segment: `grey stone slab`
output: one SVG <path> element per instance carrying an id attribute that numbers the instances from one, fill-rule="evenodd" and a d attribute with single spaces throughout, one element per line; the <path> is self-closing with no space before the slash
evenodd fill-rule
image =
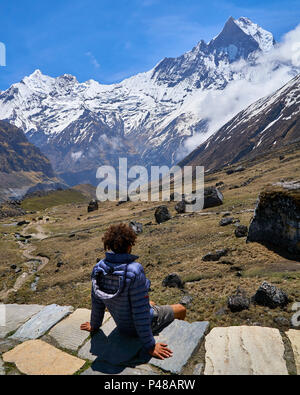
<path id="1" fill-rule="evenodd" d="M 37 339 L 43 335 L 58 322 L 68 315 L 73 312 L 74 308 L 70 306 L 59 306 L 55 304 L 45 307 L 35 315 L 28 321 L 18 329 L 14 335 L 9 338 L 22 341 Z"/>
<path id="2" fill-rule="evenodd" d="M 92 361 L 96 360 L 108 363 L 112 365 L 134 366 L 137 364 L 146 363 L 150 360 L 150 356 L 145 353 L 142 349 L 142 344 L 138 338 L 125 336 L 119 332 L 112 317 L 103 325 L 97 334 L 93 335 L 79 351 L 78 353 L 78 357 Z"/>
<path id="3" fill-rule="evenodd" d="M 1 319 L 1 325 L 3 321 L 3 326 L 0 325 L 0 338 L 4 338 L 6 336 L 11 332 L 15 331 L 17 329 L 34 315 L 40 311 L 44 308 L 44 306 L 38 305 L 26 305 L 8 304 L 1 306 L 1 314 L 4 314 L 4 320 Z"/>
<path id="4" fill-rule="evenodd" d="M 174 322 L 162 331 L 160 335 L 156 339 L 156 341 L 166 343 L 173 352 L 173 356 L 164 360 L 160 360 L 152 358 L 150 362 L 151 364 L 160 368 L 163 370 L 176 374 L 180 374 L 192 355 L 200 344 L 209 326 L 209 321 L 189 323 L 184 321 L 175 320 Z"/>
<path id="5" fill-rule="evenodd" d="M 78 309 L 68 317 L 60 322 L 51 329 L 49 333 L 50 336 L 55 339 L 59 346 L 65 349 L 76 351 L 84 342 L 89 336 L 89 332 L 84 331 L 80 330 L 80 325 L 90 320 L 91 311 L 87 309 Z"/>
<path id="6" fill-rule="evenodd" d="M 135 368 L 116 366 L 111 365 L 107 363 L 95 361 L 92 366 L 81 374 L 82 375 L 157 375 L 157 374 L 152 368 L 147 365 L 142 365 Z"/>

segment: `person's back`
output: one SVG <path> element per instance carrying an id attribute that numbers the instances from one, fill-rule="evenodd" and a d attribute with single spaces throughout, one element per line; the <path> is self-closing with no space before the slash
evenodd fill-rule
<path id="1" fill-rule="evenodd" d="M 150 282 L 145 276 L 143 268 L 140 264 L 136 262 L 137 257 L 129 254 L 117 254 L 109 251 L 104 260 L 100 261 L 93 270 L 92 279 L 92 307 L 91 326 L 98 329 L 102 323 L 105 307 L 110 312 L 119 330 L 126 335 L 139 336 L 142 341 L 145 348 L 149 349 L 155 346 L 155 341 L 152 334 L 151 325 L 153 314 L 149 301 L 148 294 L 150 286 Z"/>
<path id="2" fill-rule="evenodd" d="M 81 329 L 93 332 L 97 331 L 102 325 L 105 309 L 109 311 L 113 318 L 119 331 L 130 336 L 138 336 L 146 350 L 155 358 L 163 359 L 172 356 L 172 351 L 168 349 L 166 344 L 156 343 L 153 335 L 158 333 L 176 319 L 185 319 L 186 311 L 185 307 L 180 304 L 171 306 L 158 306 L 149 300 L 150 281 L 146 277 L 142 265 L 137 262 L 138 257 L 131 254 L 132 247 L 135 243 L 137 235 L 130 227 L 124 224 L 110 226 L 103 239 L 106 257 L 95 266 L 92 273 L 92 306 L 91 321 L 81 325 Z"/>

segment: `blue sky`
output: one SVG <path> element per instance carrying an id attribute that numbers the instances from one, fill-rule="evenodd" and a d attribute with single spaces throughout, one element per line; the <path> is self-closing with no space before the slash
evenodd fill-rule
<path id="1" fill-rule="evenodd" d="M 208 41 L 220 32 L 229 15 L 235 18 L 246 16 L 266 29 L 273 32 L 275 39 L 279 41 L 282 35 L 300 23 L 300 0 L 251 0 L 233 0 L 229 1 L 219 0 L 97 0 L 2 0 L 0 4 L 0 41 L 6 45 L 7 55 L 7 67 L 0 67 L 0 90 L 6 89 L 13 83 L 20 81 L 24 76 L 32 73 L 35 69 L 39 69 L 44 73 L 55 77 L 67 73 L 75 75 L 81 83 L 91 78 L 103 83 L 113 83 L 140 72 L 147 71 L 165 57 L 175 57 L 191 49 L 202 39 Z"/>

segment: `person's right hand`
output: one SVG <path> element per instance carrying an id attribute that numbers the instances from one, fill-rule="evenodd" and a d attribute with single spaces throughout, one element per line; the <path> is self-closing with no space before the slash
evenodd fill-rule
<path id="1" fill-rule="evenodd" d="M 168 348 L 167 344 L 163 343 L 157 343 L 153 349 L 149 351 L 149 353 L 153 358 L 164 360 L 165 358 L 169 358 L 172 357 L 173 352 Z"/>

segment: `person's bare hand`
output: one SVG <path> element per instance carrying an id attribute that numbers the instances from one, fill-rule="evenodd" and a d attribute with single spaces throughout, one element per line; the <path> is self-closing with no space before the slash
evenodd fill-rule
<path id="1" fill-rule="evenodd" d="M 93 332 L 93 328 L 91 326 L 89 322 L 87 322 L 83 324 L 80 326 L 80 329 L 84 331 Z"/>
<path id="2" fill-rule="evenodd" d="M 172 357 L 173 353 L 168 347 L 167 344 L 163 343 L 157 343 L 154 348 L 155 349 L 150 350 L 149 353 L 153 358 L 164 360 L 165 358 L 169 358 Z"/>

